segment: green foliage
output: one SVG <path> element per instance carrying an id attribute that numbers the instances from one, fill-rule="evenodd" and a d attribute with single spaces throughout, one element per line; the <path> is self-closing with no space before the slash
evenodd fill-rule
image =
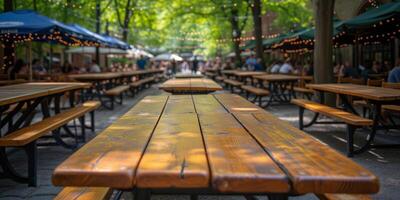
<path id="1" fill-rule="evenodd" d="M 146 0 L 131 0 L 130 11 L 132 15 L 128 27 L 129 34 L 128 41 L 133 44 L 152 49 L 158 48 L 163 51 L 190 52 L 194 50 L 199 54 L 215 55 L 229 53 L 232 49 L 231 9 L 238 9 L 238 15 L 237 19 L 245 32 L 252 32 L 253 26 L 251 14 L 249 10 L 252 0 Z M 36 8 L 39 13 L 66 23 L 77 23 L 94 31 L 96 22 L 96 0 L 15 0 L 16 9 L 32 9 Z M 312 19 L 312 13 L 309 0 L 263 0 L 263 14 L 273 12 L 277 16 L 273 23 L 273 28 L 284 32 L 310 26 Z M 114 36 L 122 37 L 122 31 L 121 22 L 118 18 L 123 20 L 126 13 L 126 5 L 128 0 L 101 0 L 101 28 L 104 33 L 108 22 L 108 31 Z M 3 0 L 0 0 L 0 5 L 3 5 Z"/>

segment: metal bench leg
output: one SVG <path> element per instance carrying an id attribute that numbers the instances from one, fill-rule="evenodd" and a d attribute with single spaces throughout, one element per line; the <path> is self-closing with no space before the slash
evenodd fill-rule
<path id="1" fill-rule="evenodd" d="M 123 103 L 123 94 L 122 92 L 119 96 L 120 100 L 119 104 L 122 105 Z"/>
<path id="2" fill-rule="evenodd" d="M 348 157 L 353 157 L 354 151 L 354 140 L 353 142 L 354 137 L 355 127 L 351 126 L 352 125 L 347 125 L 347 154 Z"/>
<path id="3" fill-rule="evenodd" d="M 84 142 L 85 144 L 86 140 L 86 132 L 85 128 L 86 130 L 85 123 L 85 115 L 83 115 L 83 116 L 79 118 L 79 119 L 81 126 L 81 136 L 82 142 Z"/>
<path id="4" fill-rule="evenodd" d="M 274 195 L 270 194 L 272 195 L 268 195 L 268 200 L 288 200 L 288 195 L 278 194 L 272 194 Z"/>
<path id="5" fill-rule="evenodd" d="M 113 110 L 114 108 L 114 104 L 115 98 L 116 97 L 112 96 L 109 98 L 111 99 L 110 104 L 111 102 L 110 106 L 110 110 Z"/>
<path id="6" fill-rule="evenodd" d="M 299 129 L 302 130 L 304 129 L 304 124 L 303 120 L 304 116 L 304 111 L 305 109 L 301 107 L 299 107 Z"/>
<path id="7" fill-rule="evenodd" d="M 34 141 L 29 144 L 25 146 L 25 150 L 28 158 L 28 186 L 31 186 L 36 187 L 37 185 L 37 148 L 36 141 Z"/>
<path id="8" fill-rule="evenodd" d="M 151 195 L 150 191 L 149 191 L 145 189 L 137 189 L 134 194 L 134 199 L 137 200 L 149 200 L 151 199 Z"/>
<path id="9" fill-rule="evenodd" d="M 198 195 L 190 195 L 190 200 L 198 200 Z"/>
<path id="10" fill-rule="evenodd" d="M 91 123 L 91 131 L 94 132 L 95 132 L 95 111 L 91 111 L 90 113 Z"/>
<path id="11" fill-rule="evenodd" d="M 258 96 L 259 106 L 262 107 L 262 96 Z"/>

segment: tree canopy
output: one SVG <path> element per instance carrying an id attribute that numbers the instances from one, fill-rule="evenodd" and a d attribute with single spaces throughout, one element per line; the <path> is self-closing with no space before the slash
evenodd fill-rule
<path id="1" fill-rule="evenodd" d="M 225 54 L 234 50 L 235 42 L 240 43 L 253 32 L 253 22 L 251 14 L 251 8 L 254 0 L 175 0 L 171 1 L 159 0 L 100 0 L 101 26 L 101 32 L 108 32 L 112 35 L 126 40 L 130 43 L 155 51 L 193 52 L 209 55 Z M 77 23 L 95 32 L 96 18 L 96 0 L 14 0 L 14 9 L 32 9 L 42 14 L 66 23 Z M 309 0 L 261 0 L 262 14 L 274 15 L 274 19 L 270 28 L 272 32 L 284 32 L 293 31 L 312 26 L 312 12 Z"/>

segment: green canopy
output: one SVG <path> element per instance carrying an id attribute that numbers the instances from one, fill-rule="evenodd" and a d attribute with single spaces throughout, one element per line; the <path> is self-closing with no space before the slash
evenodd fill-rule
<path id="1" fill-rule="evenodd" d="M 373 24 L 376 24 L 385 20 L 393 18 L 397 18 L 400 13 L 400 2 L 394 2 L 390 3 L 384 4 L 378 7 L 379 8 L 372 9 L 356 17 L 348 20 L 343 23 L 338 29 L 341 30 L 371 28 L 372 28 Z"/>

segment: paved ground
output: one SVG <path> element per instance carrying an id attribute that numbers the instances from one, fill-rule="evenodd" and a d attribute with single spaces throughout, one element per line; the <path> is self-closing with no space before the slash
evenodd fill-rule
<path id="1" fill-rule="evenodd" d="M 51 174 L 55 167 L 74 152 L 55 145 L 51 147 L 41 147 L 38 152 L 39 158 L 39 162 L 38 176 L 39 186 L 34 188 L 5 179 L 0 179 L 0 200 L 17 199 L 52 199 L 61 189 L 51 185 Z M 400 199 L 400 149 L 378 149 L 356 156 L 353 160 L 372 171 L 380 178 L 381 186 L 380 193 L 374 196 L 374 199 L 380 199 L 395 200 Z M 316 125 L 306 130 L 306 131 L 328 145 L 342 153 L 345 153 L 345 130 L 343 126 L 333 125 Z M 145 96 L 150 95 L 156 95 L 162 93 L 154 87 L 143 92 L 138 96 L 134 98 L 125 98 L 124 106 L 116 106 L 115 110 L 111 111 L 102 109 L 96 113 L 96 133 L 99 133 L 111 123 L 128 110 L 139 100 Z M 275 106 L 267 110 L 284 120 L 291 122 L 297 126 L 297 121 L 298 111 L 295 106 L 287 105 Z M 26 167 L 25 156 L 21 151 L 12 152 L 10 158 L 18 170 L 22 172 L 26 172 L 25 165 Z M 378 137 L 378 141 L 390 142 L 397 141 L 400 143 L 400 133 L 381 133 Z M 189 196 L 154 196 L 153 199 L 162 200 L 170 200 L 177 199 L 188 200 Z M 239 197 L 226 196 L 224 197 L 203 196 L 199 199 L 215 200 L 230 199 L 240 200 L 245 198 Z M 316 199 L 312 194 L 300 197 L 294 197 L 289 199 Z M 130 199 L 130 194 L 124 194 L 123 199 Z M 93 138 L 96 134 L 90 134 Z M 266 199 L 264 196 L 258 199 Z M 363 135 L 363 132 L 357 135 Z"/>

